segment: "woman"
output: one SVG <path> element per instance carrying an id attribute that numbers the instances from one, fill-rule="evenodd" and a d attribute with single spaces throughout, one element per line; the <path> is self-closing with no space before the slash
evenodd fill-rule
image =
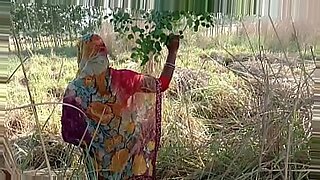
<path id="1" fill-rule="evenodd" d="M 64 96 L 61 122 L 62 124 L 62 136 L 65 142 L 80 146 L 87 152 L 85 156 L 86 168 L 89 179 L 155 179 L 156 173 L 156 160 L 160 137 L 161 103 L 161 92 L 165 91 L 168 87 L 174 71 L 176 58 L 179 45 L 179 36 L 173 36 L 167 45 L 168 51 L 168 56 L 161 75 L 157 78 L 127 70 L 117 70 L 109 67 L 109 63 L 107 57 L 107 49 L 101 37 L 95 34 L 91 34 L 83 37 L 78 44 L 78 65 L 79 69 L 76 77 L 73 81 L 69 83 Z"/>

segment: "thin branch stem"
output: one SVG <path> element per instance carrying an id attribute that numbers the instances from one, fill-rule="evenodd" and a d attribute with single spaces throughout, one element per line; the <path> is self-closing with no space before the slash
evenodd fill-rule
<path id="1" fill-rule="evenodd" d="M 28 93 L 30 102 L 33 104 L 35 103 L 35 102 L 32 95 L 31 90 L 29 83 L 28 78 L 25 67 L 24 62 L 21 55 L 20 46 L 17 39 L 15 32 L 15 28 L 13 22 L 11 25 L 12 29 L 12 34 L 15 42 L 17 46 L 18 58 L 19 58 L 23 73 L 24 77 L 26 80 L 27 81 L 26 86 Z M 32 108 L 36 123 L 37 131 L 39 134 L 42 148 L 43 148 L 44 155 L 48 170 L 49 178 L 51 180 L 53 180 L 53 177 L 52 177 L 50 164 L 46 149 L 41 131 L 41 127 L 37 110 L 35 106 L 32 107 Z"/>

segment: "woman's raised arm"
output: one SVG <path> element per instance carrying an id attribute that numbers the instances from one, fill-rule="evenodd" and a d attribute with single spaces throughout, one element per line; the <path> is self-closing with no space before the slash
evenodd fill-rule
<path id="1" fill-rule="evenodd" d="M 168 53 L 165 65 L 159 78 L 159 80 L 161 84 L 161 91 L 163 92 L 167 90 L 171 81 L 175 69 L 175 65 L 177 54 L 179 47 L 179 36 L 175 35 L 175 36 L 170 37 L 169 43 L 167 45 Z M 143 75 L 141 89 L 144 92 L 156 92 L 156 79 L 153 77 L 147 75 Z"/>
<path id="2" fill-rule="evenodd" d="M 127 94 L 133 94 L 137 92 L 154 93 L 156 92 L 156 81 L 159 80 L 161 84 L 161 91 L 163 92 L 168 89 L 170 83 L 174 72 L 176 59 L 179 46 L 179 36 L 172 36 L 167 46 L 168 50 L 168 54 L 167 59 L 161 74 L 158 79 L 149 75 L 142 74 L 129 70 L 111 70 L 111 74 L 113 78 L 113 81 L 116 85 L 116 87 L 122 87 L 123 91 Z"/>

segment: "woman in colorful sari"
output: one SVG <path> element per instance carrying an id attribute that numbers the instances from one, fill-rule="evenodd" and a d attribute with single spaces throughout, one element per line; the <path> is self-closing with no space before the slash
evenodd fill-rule
<path id="1" fill-rule="evenodd" d="M 109 62 L 107 56 L 107 49 L 101 37 L 95 34 L 91 34 L 83 37 L 78 44 L 78 72 L 76 77 L 73 81 L 69 83 L 64 95 L 61 121 L 62 127 L 62 136 L 65 142 L 82 147 L 85 153 L 86 174 L 88 174 L 89 179 L 112 179 L 116 180 L 129 179 L 155 179 L 156 175 L 156 161 L 161 132 L 161 92 L 164 92 L 169 86 L 175 67 L 175 62 L 179 45 L 179 36 L 173 36 L 167 45 L 168 53 L 167 59 L 160 77 L 156 78 L 151 76 L 142 74 L 129 70 L 117 70 L 109 67 Z"/>

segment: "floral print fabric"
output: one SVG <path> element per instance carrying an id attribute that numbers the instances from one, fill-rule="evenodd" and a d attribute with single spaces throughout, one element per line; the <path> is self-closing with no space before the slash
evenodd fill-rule
<path id="1" fill-rule="evenodd" d="M 152 179 L 155 175 L 155 165 L 157 150 L 159 142 L 159 118 L 161 115 L 159 109 L 162 106 L 156 105 L 159 101 L 154 93 L 144 93 L 141 89 L 143 75 L 127 70 L 118 70 L 110 69 L 111 75 L 111 90 L 109 96 L 101 96 L 93 85 L 89 80 L 78 78 L 71 82 L 67 88 L 64 98 L 64 103 L 78 107 L 81 111 L 69 106 L 64 105 L 62 119 L 62 134 L 65 141 L 77 145 L 82 141 L 81 146 L 88 150 L 87 167 L 91 166 L 95 169 L 88 170 L 91 177 L 97 176 L 101 179 L 135 179 L 139 178 L 146 179 Z M 160 93 L 159 86 L 158 89 L 158 96 Z"/>

